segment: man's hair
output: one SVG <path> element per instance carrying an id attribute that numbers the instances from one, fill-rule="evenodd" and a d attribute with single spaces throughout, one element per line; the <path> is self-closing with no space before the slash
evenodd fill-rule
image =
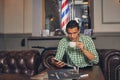
<path id="1" fill-rule="evenodd" d="M 66 33 L 68 28 L 73 28 L 77 27 L 79 30 L 79 25 L 75 20 L 71 20 L 71 22 L 70 20 L 66 26 Z"/>

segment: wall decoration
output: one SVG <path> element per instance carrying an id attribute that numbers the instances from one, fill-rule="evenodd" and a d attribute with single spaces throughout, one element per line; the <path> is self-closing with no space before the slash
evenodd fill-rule
<path id="1" fill-rule="evenodd" d="M 115 4 L 119 5 L 120 7 L 120 0 L 114 0 Z"/>
<path id="2" fill-rule="evenodd" d="M 120 24 L 120 5 L 117 4 L 120 4 L 120 0 L 102 0 L 102 6 L 101 4 L 102 8 L 102 23 L 105 24 Z"/>

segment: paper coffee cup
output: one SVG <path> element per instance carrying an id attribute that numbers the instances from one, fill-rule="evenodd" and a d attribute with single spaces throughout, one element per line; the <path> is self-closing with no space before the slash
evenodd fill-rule
<path id="1" fill-rule="evenodd" d="M 76 42 L 69 42 L 69 46 L 73 48 L 77 47 L 76 46 Z"/>

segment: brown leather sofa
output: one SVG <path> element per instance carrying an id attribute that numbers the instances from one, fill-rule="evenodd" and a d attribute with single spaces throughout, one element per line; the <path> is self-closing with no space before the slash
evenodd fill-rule
<path id="1" fill-rule="evenodd" d="M 97 52 L 98 50 L 100 61 L 99 60 L 99 65 L 100 65 L 102 70 L 105 77 L 105 80 L 120 80 L 120 50 L 110 49 L 98 49 Z"/>
<path id="2" fill-rule="evenodd" d="M 110 49 L 97 49 L 99 56 L 99 60 L 100 60 L 98 64 L 98 66 L 99 64 L 103 72 L 105 79 L 106 80 L 120 80 L 120 50 Z M 45 49 L 41 55 L 42 64 L 45 68 L 50 69 L 55 69 L 56 67 L 52 64 L 50 59 L 55 56 L 56 50 L 56 48 L 52 49 L 48 49 L 50 48 L 46 49 Z"/>
<path id="3" fill-rule="evenodd" d="M 35 50 L 22 50 L 20 51 L 0 51 L 0 74 L 24 74 L 28 76 L 32 76 L 36 74 L 38 74 L 38 70 L 40 63 L 40 55 L 39 51 Z M 9 80 L 8 78 L 7 80 Z M 17 80 L 16 78 L 15 80 Z"/>

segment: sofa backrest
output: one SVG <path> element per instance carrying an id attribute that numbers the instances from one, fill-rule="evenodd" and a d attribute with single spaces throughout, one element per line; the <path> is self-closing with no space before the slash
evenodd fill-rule
<path id="1" fill-rule="evenodd" d="M 30 76 L 34 75 L 38 73 L 38 68 L 40 64 L 40 55 L 39 51 L 35 50 L 23 50 L 21 51 L 0 51 L 0 73 L 12 73 L 25 74 Z"/>

